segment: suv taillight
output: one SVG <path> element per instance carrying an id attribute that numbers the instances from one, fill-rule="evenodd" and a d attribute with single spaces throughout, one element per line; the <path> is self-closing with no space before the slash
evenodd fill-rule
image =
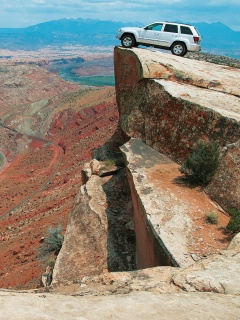
<path id="1" fill-rule="evenodd" d="M 199 42 L 199 37 L 193 37 L 195 43 L 198 44 Z"/>

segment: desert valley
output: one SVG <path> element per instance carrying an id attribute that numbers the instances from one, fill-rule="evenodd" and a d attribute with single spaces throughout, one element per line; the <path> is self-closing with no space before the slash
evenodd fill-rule
<path id="1" fill-rule="evenodd" d="M 179 310 L 185 309 L 189 299 L 198 305 L 210 301 L 202 316 L 212 316 L 221 305 L 226 307 L 215 319 L 236 319 L 240 302 L 237 266 L 239 261 L 239 234 L 225 231 L 230 219 L 229 209 L 239 210 L 239 112 L 239 74 L 240 63 L 238 59 L 204 53 L 194 54 L 189 53 L 183 58 L 152 48 L 124 49 L 120 47 L 69 44 L 61 46 L 49 46 L 32 50 L 0 48 L 0 287 L 4 298 L 15 299 L 16 292 L 24 292 L 18 301 L 28 294 L 50 299 L 55 295 L 73 306 L 69 320 L 79 312 L 71 296 L 96 297 L 106 296 L 108 300 L 96 300 L 103 319 L 111 318 L 100 305 L 118 298 L 119 309 L 123 310 L 122 299 L 132 297 L 136 319 L 138 314 L 135 300 L 142 309 L 147 291 L 152 303 L 169 304 L 166 294 L 171 294 L 173 301 L 182 301 Z M 184 182 L 179 167 L 199 139 L 215 139 L 220 145 L 222 156 L 219 168 L 208 187 L 190 186 Z M 46 240 L 47 230 L 59 227 L 64 238 L 63 246 L 57 258 L 53 254 L 46 260 L 39 259 L 39 249 Z M 53 281 L 51 285 L 44 285 L 42 277 L 50 260 L 54 260 Z M 213 212 L 219 217 L 217 224 L 206 222 L 206 215 Z M 87 319 L 95 319 L 89 310 L 84 310 Z M 193 319 L 196 315 L 189 309 L 189 317 L 178 319 Z M 42 319 L 39 313 L 37 319 Z"/>

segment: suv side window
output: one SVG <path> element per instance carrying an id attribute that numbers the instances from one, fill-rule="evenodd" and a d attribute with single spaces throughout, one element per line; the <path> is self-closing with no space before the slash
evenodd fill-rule
<path id="1" fill-rule="evenodd" d="M 161 31 L 163 24 L 153 24 L 149 26 L 148 25 L 147 30 Z"/>
<path id="2" fill-rule="evenodd" d="M 193 34 L 190 28 L 185 26 L 180 26 L 180 29 L 182 34 L 186 34 L 193 35 Z"/>
<path id="3" fill-rule="evenodd" d="M 176 25 L 170 24 L 166 24 L 164 30 L 165 32 L 178 33 L 178 26 Z"/>

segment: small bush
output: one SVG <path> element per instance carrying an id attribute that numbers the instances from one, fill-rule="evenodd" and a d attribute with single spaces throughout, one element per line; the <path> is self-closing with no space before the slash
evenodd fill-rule
<path id="1" fill-rule="evenodd" d="M 237 233 L 240 232 L 240 211 L 236 209 L 231 209 L 229 212 L 229 213 L 231 217 L 229 222 L 227 226 L 226 227 L 227 230 L 233 233 Z"/>
<path id="2" fill-rule="evenodd" d="M 49 228 L 46 233 L 46 235 L 44 239 L 44 242 L 40 248 L 38 248 L 38 258 L 41 260 L 46 260 L 52 253 L 56 256 L 57 256 L 61 248 L 63 243 L 64 237 L 62 234 L 62 227 L 59 225 L 56 229 L 52 228 Z"/>
<path id="3" fill-rule="evenodd" d="M 191 154 L 188 156 L 186 160 L 179 169 L 181 173 L 185 174 L 185 176 L 193 182 L 197 182 L 201 184 L 205 184 L 209 182 L 214 174 L 219 164 L 220 154 L 219 147 L 217 143 L 213 142 L 206 142 L 200 141 L 193 150 Z"/>
<path id="4" fill-rule="evenodd" d="M 105 160 L 105 165 L 108 166 L 114 165 L 118 167 L 125 167 L 125 163 L 123 158 L 117 158 L 113 159 L 109 159 Z"/>
<path id="5" fill-rule="evenodd" d="M 53 269 L 55 265 L 56 259 L 49 259 L 46 264 L 48 265 L 46 266 L 48 266 L 52 269 Z"/>
<path id="6" fill-rule="evenodd" d="M 216 213 L 215 212 L 211 212 L 207 214 L 205 218 L 205 221 L 208 223 L 213 224 L 217 224 L 218 222 L 218 217 Z"/>

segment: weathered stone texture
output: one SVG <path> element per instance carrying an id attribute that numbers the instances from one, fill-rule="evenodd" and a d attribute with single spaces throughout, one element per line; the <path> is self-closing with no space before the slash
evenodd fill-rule
<path id="1" fill-rule="evenodd" d="M 132 138 L 120 148 L 126 158 L 128 178 L 131 191 L 134 210 L 134 216 L 136 239 L 137 263 L 138 268 L 144 268 L 153 267 L 159 265 L 168 265 L 186 267 L 194 263 L 193 254 L 198 255 L 199 240 L 199 232 L 194 236 L 194 230 L 200 230 L 196 224 L 196 220 L 204 220 L 206 212 L 196 204 L 195 200 L 205 203 L 205 209 L 216 211 L 215 207 L 206 194 L 179 184 L 177 179 L 180 174 L 177 164 L 164 155 L 159 153 L 155 150 L 138 139 Z M 213 247 L 214 243 L 208 243 L 209 239 L 207 237 L 201 240 L 205 243 L 206 251 L 202 251 L 202 256 L 209 252 L 209 247 Z M 214 236 L 220 241 L 224 241 L 224 236 L 219 234 Z M 219 218 L 222 214 L 227 220 L 227 218 L 223 213 L 218 212 Z M 209 233 L 205 230 L 204 237 Z"/>
<path id="2" fill-rule="evenodd" d="M 86 296 L 69 296 L 58 294 L 54 295 L 50 294 L 45 294 L 1 292 L 0 297 L 1 305 L 5 307 L 1 309 L 1 320 L 13 320 L 17 319 L 32 320 L 52 319 L 77 320 L 106 320 L 110 319 L 119 320 L 124 320 L 129 317 L 132 320 L 138 320 L 159 319 L 163 320 L 176 319 L 180 320 L 193 319 L 203 320 L 207 319 L 216 320 L 235 320 L 239 319 L 240 297 L 230 295 L 226 296 L 210 293 L 190 293 L 160 294 L 153 292 L 145 292 L 141 291 L 128 294 L 122 294 L 110 296 L 96 296 L 92 297 Z"/>
<path id="3" fill-rule="evenodd" d="M 120 106 L 121 110 L 121 117 L 120 119 L 123 131 L 129 136 L 141 139 L 158 151 L 167 154 L 178 161 L 184 160 L 191 150 L 194 144 L 200 139 L 217 140 L 222 147 L 227 143 L 234 143 L 240 136 L 240 129 L 239 124 L 235 119 L 225 118 L 220 113 L 218 108 L 214 109 L 217 98 L 208 95 L 210 92 L 201 92 L 205 97 L 202 103 L 196 99 L 194 102 L 188 100 L 188 95 L 195 93 L 200 95 L 199 91 L 204 91 L 207 89 L 189 88 L 189 86 L 163 80 L 151 80 L 143 79 L 136 84 L 132 89 L 130 94 L 124 92 L 121 96 L 122 102 Z M 237 109 L 240 100 L 235 97 L 230 97 L 227 102 L 231 101 L 233 110 Z M 223 94 L 214 92 L 213 94 L 223 103 Z M 215 99 L 213 103 L 211 99 Z"/>
<path id="4" fill-rule="evenodd" d="M 223 151 L 223 158 L 221 163 L 214 177 L 214 180 L 208 185 L 206 189 L 208 193 L 216 202 L 220 203 L 222 207 L 226 210 L 234 208 L 240 211 L 240 139 L 238 142 L 226 146 Z"/>
<path id="5" fill-rule="evenodd" d="M 173 277 L 174 284 L 180 287 L 185 291 L 191 291 L 214 292 L 228 294 L 235 294 L 239 295 L 240 293 L 239 271 L 237 266 L 239 266 L 240 260 L 240 252 L 229 250 L 227 250 L 220 255 L 214 255 L 204 260 L 199 261 L 194 265 L 184 270 L 180 271 L 177 275 Z"/>
<path id="6" fill-rule="evenodd" d="M 136 139 L 132 139 L 120 148 L 125 155 L 128 165 L 128 179 L 131 190 L 134 210 L 134 216 L 136 239 L 137 261 L 138 268 L 142 268 L 153 267 L 159 265 L 186 266 L 194 262 L 188 254 L 187 247 L 187 235 L 191 226 L 191 222 L 184 211 L 184 204 L 178 204 L 182 209 L 174 213 L 172 206 L 177 204 L 172 200 L 170 204 L 168 200 L 169 196 L 168 192 L 156 187 L 148 176 L 147 168 L 153 167 L 158 164 L 170 164 L 172 161 L 163 155 L 160 154 L 153 149 L 146 145 L 141 141 Z M 176 216 L 178 221 L 169 233 L 169 226 Z M 173 217 L 168 215 L 173 213 Z"/>
<path id="7" fill-rule="evenodd" d="M 154 51 L 137 48 L 127 49 L 119 47 L 115 47 L 114 56 L 114 63 L 116 83 L 116 87 L 121 90 L 124 88 L 135 85 L 140 79 L 166 79 L 196 86 L 230 94 L 240 97 L 239 70 L 226 66 L 222 66 L 202 61 L 192 60 L 162 53 L 158 51 Z"/>
<path id="8" fill-rule="evenodd" d="M 70 217 L 63 246 L 57 259 L 56 265 L 54 269 L 53 279 L 54 283 L 61 283 L 71 280 L 77 280 L 86 276 L 91 276 L 98 275 L 104 272 L 133 270 L 136 268 L 135 263 L 135 239 L 134 228 L 130 227 L 133 218 L 131 197 L 126 175 L 126 169 L 117 167 L 104 161 L 98 161 L 95 159 L 85 164 L 83 171 L 85 184 L 81 187 L 74 210 Z"/>
<path id="9" fill-rule="evenodd" d="M 148 50 L 115 48 L 115 68 L 117 100 L 120 116 L 120 122 L 123 132 L 130 137 L 140 139 L 158 151 L 167 155 L 179 162 L 183 162 L 198 140 L 210 140 L 217 141 L 221 147 L 236 143 L 240 138 L 240 87 L 239 82 L 240 70 L 204 62 L 195 61 Z M 218 178 L 209 192 L 213 198 L 227 209 L 232 206 L 239 207 L 240 203 L 236 193 L 239 187 L 238 181 L 240 180 L 239 169 L 239 163 L 235 161 L 230 161 L 227 154 L 222 160 L 221 170 L 229 182 L 223 184 L 231 186 L 219 196 L 212 190 L 217 188 L 222 178 Z M 236 178 L 229 178 L 234 173 Z"/>
<path id="10" fill-rule="evenodd" d="M 63 246 L 60 252 L 54 269 L 53 280 L 55 282 L 65 281 L 70 279 L 73 280 L 88 275 L 94 275 L 102 273 L 107 267 L 107 219 L 104 205 L 106 202 L 105 194 L 102 189 L 103 179 L 97 176 L 93 176 L 86 184 L 82 186 L 77 198 L 76 204 L 74 209 L 70 216 Z"/>

